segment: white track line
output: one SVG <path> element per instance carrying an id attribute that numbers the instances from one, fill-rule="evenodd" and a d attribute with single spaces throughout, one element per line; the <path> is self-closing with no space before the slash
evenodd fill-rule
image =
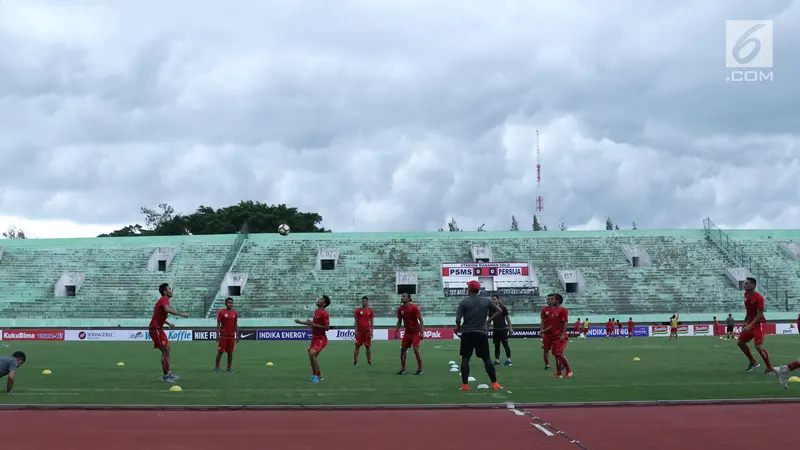
<path id="1" fill-rule="evenodd" d="M 553 437 L 555 435 L 554 434 L 545 428 L 538 424 L 534 422 L 531 422 L 531 426 L 532 425 L 540 431 L 549 437 Z"/>

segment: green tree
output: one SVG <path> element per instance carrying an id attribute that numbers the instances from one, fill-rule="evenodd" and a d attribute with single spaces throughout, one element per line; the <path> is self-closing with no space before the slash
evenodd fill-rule
<path id="1" fill-rule="evenodd" d="M 510 231 L 519 231 L 519 225 L 517 220 L 514 215 L 513 216 L 512 214 Z"/>
<path id="2" fill-rule="evenodd" d="M 459 227 L 455 219 L 456 218 L 451 218 L 451 220 L 448 224 L 448 232 L 458 232 L 462 231 Z M 439 228 L 438 231 L 441 232 L 445 232 L 444 228 Z M 479 229 L 478 231 L 484 231 L 480 229 Z"/>
<path id="3" fill-rule="evenodd" d="M 6 231 L 2 233 L 2 236 L 7 239 L 25 239 L 27 238 L 24 231 L 16 226 L 12 225 Z"/>
<path id="4" fill-rule="evenodd" d="M 533 217 L 532 230 L 535 231 L 544 231 L 547 227 L 543 228 L 539 221 L 538 217 L 535 214 Z"/>
<path id="5" fill-rule="evenodd" d="M 217 209 L 200 205 L 195 212 L 187 215 L 176 213 L 170 205 L 163 203 L 158 205 L 158 210 L 143 207 L 140 210 L 145 217 L 145 226 L 130 225 L 98 237 L 142 236 L 235 234 L 247 223 L 249 233 L 276 233 L 279 225 L 283 223 L 289 224 L 294 232 L 330 232 L 319 225 L 322 221 L 322 217 L 316 213 L 301 212 L 296 208 L 284 204 L 274 205 L 250 201 L 243 201 L 238 204 Z"/>
<path id="6" fill-rule="evenodd" d="M 610 216 L 607 218 L 606 225 L 606 230 L 613 230 L 614 228 L 614 226 Z"/>

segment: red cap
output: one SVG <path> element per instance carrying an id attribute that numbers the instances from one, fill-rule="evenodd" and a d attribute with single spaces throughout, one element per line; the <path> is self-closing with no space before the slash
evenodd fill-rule
<path id="1" fill-rule="evenodd" d="M 467 284 L 468 289 L 478 291 L 480 290 L 481 286 L 479 282 L 475 280 L 471 280 L 473 281 L 469 281 Z"/>

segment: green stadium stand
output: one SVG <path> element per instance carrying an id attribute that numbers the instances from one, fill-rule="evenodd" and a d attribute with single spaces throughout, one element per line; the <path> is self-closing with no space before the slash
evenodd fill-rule
<path id="1" fill-rule="evenodd" d="M 220 284 L 209 282 L 209 274 L 217 274 L 222 268 L 222 258 L 229 250 L 235 238 L 234 234 L 225 236 L 70 239 L 36 240 L 1 240 L 4 251 L 0 267 L 0 314 L 4 318 L 40 318 L 44 319 L 95 318 L 141 318 L 151 315 L 154 302 L 159 296 L 157 286 L 165 281 L 175 286 L 174 305 L 196 315 L 204 315 L 203 299 L 214 295 Z M 86 277 L 74 296 L 55 296 L 56 284 L 63 273 L 83 273 Z M 160 248 L 174 249 L 175 256 L 165 272 L 148 271 L 148 262 L 155 251 Z"/>
<path id="2" fill-rule="evenodd" d="M 451 324 L 458 298 L 444 296 L 441 263 L 472 262 L 472 245 L 490 247 L 494 261 L 527 261 L 538 278 L 540 293 L 565 292 L 558 274 L 560 270 L 580 271 L 585 281 L 585 292 L 565 294 L 571 317 L 587 317 L 595 323 L 609 318 L 664 321 L 667 315 L 680 312 L 683 319 L 709 320 L 712 314 L 742 313 L 742 294 L 726 276 L 726 270 L 735 267 L 758 268 L 758 274 L 768 271 L 771 287 L 780 286 L 785 295 L 768 295 L 768 311 L 789 317 L 800 301 L 800 264 L 780 252 L 779 242 L 800 242 L 800 231 L 717 231 L 712 240 L 709 230 L 558 231 L 554 232 L 360 233 L 261 234 L 0 241 L 0 321 L 15 320 L 15 324 L 50 323 L 89 323 L 141 326 L 151 313 L 159 284 L 166 281 L 175 287 L 174 306 L 192 313 L 194 326 L 209 325 L 227 295 L 226 274 L 242 274 L 244 287 L 235 300 L 244 324 L 285 326 L 294 318 L 308 318 L 315 298 L 327 293 L 335 301 L 329 311 L 339 324 L 350 324 L 352 311 L 363 294 L 369 296 L 381 324 L 391 324 L 398 301 L 396 271 L 413 272 L 418 278 L 418 293 L 414 297 L 431 323 Z M 534 323 L 544 298 L 533 296 L 506 297 L 511 313 Z M 71 273 L 84 274 L 75 296 L 55 296 L 60 276 Z M 147 268 L 156 249 L 169 249 L 175 256 L 163 273 Z M 622 247 L 633 246 L 646 252 L 651 264 L 633 268 Z M 325 250 L 338 252 L 334 270 L 320 270 L 318 252 Z M 738 251 L 728 251 L 732 241 Z M 720 244 L 718 237 L 725 236 L 725 243 Z"/>

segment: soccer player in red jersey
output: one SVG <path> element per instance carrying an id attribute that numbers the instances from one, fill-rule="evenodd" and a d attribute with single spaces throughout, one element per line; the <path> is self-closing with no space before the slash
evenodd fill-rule
<path id="1" fill-rule="evenodd" d="M 620 321 L 618 320 L 616 320 L 617 332 L 618 337 L 622 337 L 622 325 Z"/>
<path id="2" fill-rule="evenodd" d="M 154 343 L 154 348 L 159 349 L 162 355 L 161 359 L 163 375 L 161 379 L 166 382 L 175 382 L 180 378 L 171 373 L 170 364 L 170 348 L 167 336 L 164 330 L 164 326 L 174 327 L 173 324 L 167 321 L 168 315 L 177 315 L 185 318 L 189 317 L 189 313 L 182 313 L 177 311 L 170 306 L 170 299 L 173 295 L 172 289 L 168 283 L 164 283 L 159 286 L 159 290 L 161 297 L 155 305 L 154 310 L 149 326 L 149 333 Z"/>
<path id="3" fill-rule="evenodd" d="M 328 341 L 326 332 L 330 327 L 330 318 L 326 309 L 330 304 L 330 300 L 328 296 L 324 295 L 317 300 L 316 304 L 317 308 L 314 313 L 312 320 L 308 321 L 294 320 L 298 324 L 305 325 L 311 327 L 312 331 L 312 337 L 310 346 L 308 352 L 310 363 L 312 370 L 312 382 L 317 383 L 324 379 L 319 368 L 318 356 L 326 346 Z"/>
<path id="4" fill-rule="evenodd" d="M 713 318 L 713 336 L 718 336 L 719 334 L 719 329 L 718 331 L 719 325 L 718 321 L 715 315 Z"/>
<path id="5" fill-rule="evenodd" d="M 578 318 L 575 323 L 574 326 L 574 331 L 576 335 L 576 337 L 580 337 L 581 333 L 581 322 L 579 318 Z"/>
<path id="6" fill-rule="evenodd" d="M 608 338 L 612 337 L 613 333 L 614 326 L 613 323 L 613 319 L 609 319 L 607 323 L 606 324 L 606 337 Z"/>
<path id="7" fill-rule="evenodd" d="M 407 373 L 406 368 L 406 357 L 408 349 L 412 347 L 418 363 L 418 369 L 414 375 L 423 375 L 422 360 L 419 348 L 420 341 L 424 339 L 424 323 L 419 308 L 413 303 L 409 294 L 403 293 L 401 296 L 401 305 L 397 310 L 397 322 L 395 335 L 399 337 L 401 325 L 404 326 L 405 332 L 402 338 L 401 351 L 401 369 L 397 375 L 404 375 Z"/>
<path id="8" fill-rule="evenodd" d="M 635 325 L 634 327 L 634 322 L 632 319 L 632 317 L 629 317 L 628 326 L 628 338 L 631 339 L 634 335 L 634 331 Z"/>
<path id="9" fill-rule="evenodd" d="M 767 351 L 763 347 L 764 335 L 762 327 L 766 320 L 764 316 L 764 297 L 759 293 L 755 289 L 757 285 L 757 280 L 751 276 L 745 279 L 745 294 L 744 292 L 746 315 L 742 331 L 738 339 L 738 345 L 750 362 L 746 371 L 749 372 L 760 366 L 754 358 L 747 344 L 751 341 L 754 341 L 755 347 L 766 365 L 765 375 L 774 373 Z"/>
<path id="10" fill-rule="evenodd" d="M 218 352 L 216 358 L 215 372 L 220 372 L 220 363 L 223 353 L 227 353 L 227 371 L 232 372 L 233 353 L 235 344 L 239 342 L 238 314 L 233 308 L 233 299 L 229 297 L 225 299 L 225 308 L 219 311 L 217 317 Z"/>
<path id="11" fill-rule="evenodd" d="M 362 296 L 362 307 L 355 309 L 355 321 L 354 325 L 355 333 L 355 341 L 354 366 L 357 366 L 360 352 L 361 345 L 365 346 L 368 365 L 371 365 L 371 340 L 373 336 L 374 322 L 374 312 L 369 306 L 369 300 L 367 296 Z"/>
<path id="12" fill-rule="evenodd" d="M 540 332 L 542 341 L 543 358 L 545 366 L 544 370 L 550 370 L 549 361 L 549 355 L 552 345 L 552 336 L 550 331 L 551 327 L 552 307 L 552 295 L 547 295 L 546 300 L 547 306 L 543 307 L 540 314 L 541 324 Z"/>
<path id="13" fill-rule="evenodd" d="M 556 365 L 557 371 L 553 378 L 572 378 L 573 374 L 567 359 L 564 355 L 564 351 L 568 341 L 567 331 L 568 315 L 568 310 L 562 307 L 563 301 L 563 297 L 559 293 L 551 294 L 553 306 L 551 310 L 551 331 L 553 338 L 551 350 L 556 360 Z M 565 372 L 562 377 L 562 370 Z"/>

